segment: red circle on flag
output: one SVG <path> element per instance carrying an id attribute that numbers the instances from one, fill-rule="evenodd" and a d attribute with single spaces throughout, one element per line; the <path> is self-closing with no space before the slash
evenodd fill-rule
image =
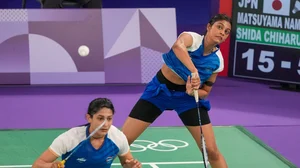
<path id="1" fill-rule="evenodd" d="M 279 0 L 274 0 L 272 4 L 273 9 L 276 10 L 280 10 L 282 7 L 282 2 Z"/>

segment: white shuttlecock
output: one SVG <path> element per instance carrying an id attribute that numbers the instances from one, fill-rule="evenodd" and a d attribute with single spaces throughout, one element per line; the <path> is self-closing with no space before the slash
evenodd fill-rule
<path id="1" fill-rule="evenodd" d="M 83 57 L 87 56 L 89 53 L 90 52 L 88 47 L 84 45 L 83 45 L 79 47 L 78 50 L 79 55 Z"/>

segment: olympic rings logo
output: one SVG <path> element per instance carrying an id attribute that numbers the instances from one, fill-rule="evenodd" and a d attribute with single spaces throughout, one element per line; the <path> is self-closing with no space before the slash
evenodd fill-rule
<path id="1" fill-rule="evenodd" d="M 154 151 L 165 152 L 169 152 L 178 150 L 180 148 L 184 148 L 188 146 L 189 144 L 186 142 L 181 140 L 171 139 L 166 139 L 156 142 L 151 141 L 149 140 L 137 140 L 132 144 L 130 145 L 131 149 L 131 152 L 143 152 L 147 150 L 148 149 Z"/>

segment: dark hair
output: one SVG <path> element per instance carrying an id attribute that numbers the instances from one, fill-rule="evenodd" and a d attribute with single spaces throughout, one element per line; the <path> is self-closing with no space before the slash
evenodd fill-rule
<path id="1" fill-rule="evenodd" d="M 215 22 L 219 21 L 223 21 L 224 20 L 228 22 L 232 25 L 232 19 L 228 16 L 225 14 L 218 14 L 214 16 L 213 16 L 208 23 L 211 25 L 213 25 Z"/>
<path id="2" fill-rule="evenodd" d="M 114 115 L 115 111 L 114 107 L 110 99 L 106 98 L 97 98 L 95 99 L 94 100 L 90 102 L 87 113 L 88 114 L 92 117 L 93 117 L 93 115 L 103 108 L 105 107 L 111 109 Z"/>
<path id="3" fill-rule="evenodd" d="M 224 14 L 218 14 L 214 16 L 213 16 L 208 23 L 212 26 L 215 22 L 219 21 L 223 21 L 224 20 L 230 23 L 231 26 L 232 24 L 232 20 L 228 15 Z M 205 36 L 207 32 L 205 28 L 205 34 L 204 32 Z"/>

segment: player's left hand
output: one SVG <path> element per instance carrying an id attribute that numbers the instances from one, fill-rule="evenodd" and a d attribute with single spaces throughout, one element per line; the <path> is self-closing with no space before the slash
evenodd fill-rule
<path id="1" fill-rule="evenodd" d="M 128 160 L 128 158 L 125 162 L 125 165 L 124 163 L 123 168 L 141 168 L 142 166 L 142 165 L 139 161 L 135 159 L 132 159 Z"/>

